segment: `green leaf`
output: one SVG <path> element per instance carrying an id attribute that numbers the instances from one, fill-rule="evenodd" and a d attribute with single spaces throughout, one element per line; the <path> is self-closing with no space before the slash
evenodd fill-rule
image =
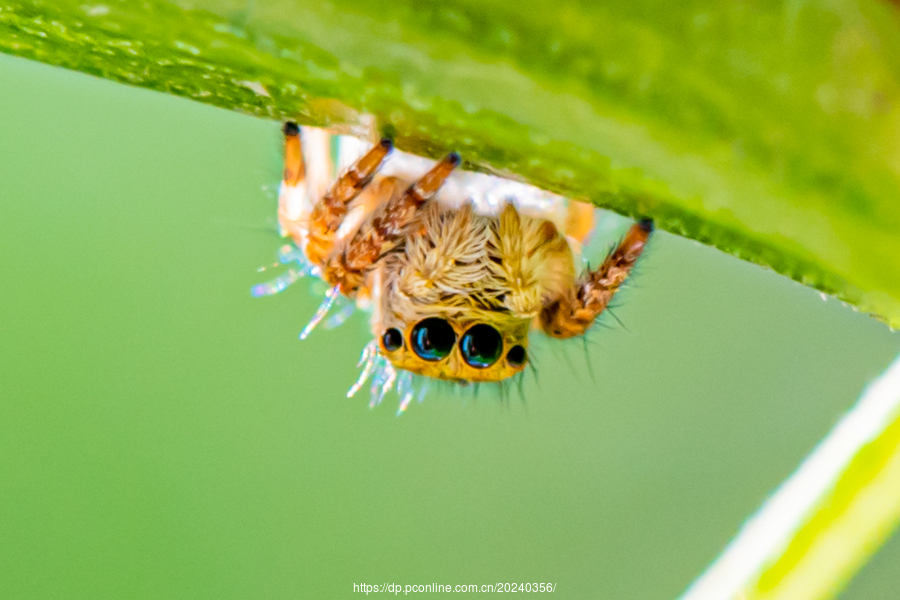
<path id="1" fill-rule="evenodd" d="M 569 1 L 430 0 L 254 1 L 37 2 L 0 0 L 0 47 L 2 51 L 272 119 L 294 118 L 307 124 L 360 128 L 364 113 L 374 114 L 381 130 L 396 136 L 399 148 L 430 156 L 460 150 L 469 168 L 504 174 L 629 215 L 654 217 L 660 228 L 699 240 L 835 295 L 900 326 L 900 16 L 894 6 L 874 0 L 716 2 L 709 0 L 669 3 L 646 0 L 616 0 L 599 5 Z"/>

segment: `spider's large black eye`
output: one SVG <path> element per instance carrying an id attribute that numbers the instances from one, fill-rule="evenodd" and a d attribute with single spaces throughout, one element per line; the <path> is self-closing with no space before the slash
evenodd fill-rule
<path id="1" fill-rule="evenodd" d="M 451 351 L 456 341 L 456 335 L 453 329 L 447 321 L 434 317 L 425 319 L 414 327 L 411 334 L 411 342 L 413 350 L 419 357 L 429 361 L 438 361 L 446 357 Z"/>
<path id="2" fill-rule="evenodd" d="M 487 368 L 496 362 L 502 352 L 502 338 L 497 330 L 487 324 L 479 324 L 470 328 L 462 337 L 460 345 L 464 361 L 475 368 Z"/>
<path id="3" fill-rule="evenodd" d="M 382 342 L 386 350 L 392 352 L 402 347 L 403 345 L 403 338 L 401 332 L 395 328 L 390 328 L 382 335 Z"/>

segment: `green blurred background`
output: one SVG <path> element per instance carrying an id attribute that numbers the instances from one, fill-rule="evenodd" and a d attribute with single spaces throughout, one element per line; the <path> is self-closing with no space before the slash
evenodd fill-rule
<path id="1" fill-rule="evenodd" d="M 661 599 L 675 598 L 717 555 L 745 519 L 788 474 L 900 349 L 900 334 L 808 288 L 690 241 L 659 232 L 616 313 L 627 329 L 610 320 L 593 334 L 587 355 L 580 343 L 536 343 L 539 375 L 526 381 L 525 401 L 436 393 L 396 418 L 396 396 L 370 411 L 365 397 L 345 399 L 367 331 L 363 314 L 334 331 L 318 330 L 303 343 L 296 336 L 320 302 L 304 281 L 279 296 L 253 300 L 248 289 L 269 276 L 256 271 L 276 254 L 275 195 L 280 169 L 279 124 L 0 55 L 0 596 L 7 598 L 351 598 L 354 582 L 444 583 L 553 582 L 562 598 Z M 841 597 L 895 599 L 900 588 L 900 540 L 896 535 Z"/>

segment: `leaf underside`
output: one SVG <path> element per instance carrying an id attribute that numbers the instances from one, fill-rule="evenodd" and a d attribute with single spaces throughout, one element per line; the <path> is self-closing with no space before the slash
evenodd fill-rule
<path id="1" fill-rule="evenodd" d="M 652 0 L 613 0 L 602 4 L 541 0 L 391 0 L 308 1 L 304 0 L 91 2 L 64 0 L 47 2 L 0 0 L 0 51 L 37 60 L 259 116 L 364 132 L 364 114 L 373 114 L 382 133 L 392 135 L 401 149 L 432 157 L 459 150 L 468 168 L 512 177 L 634 217 L 653 217 L 659 228 L 693 238 L 837 296 L 895 326 L 900 325 L 900 11 L 881 0 L 715 2 L 711 0 L 663 3 Z"/>

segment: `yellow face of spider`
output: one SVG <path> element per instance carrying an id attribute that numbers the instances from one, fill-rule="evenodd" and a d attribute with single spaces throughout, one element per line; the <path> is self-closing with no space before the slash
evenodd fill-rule
<path id="1" fill-rule="evenodd" d="M 431 316 L 399 327 L 387 327 L 378 337 L 379 350 L 395 367 L 425 376 L 460 382 L 494 382 L 508 378 L 522 371 L 527 363 L 527 326 L 503 333 L 488 322 L 468 322 L 463 324 L 448 316 Z"/>

